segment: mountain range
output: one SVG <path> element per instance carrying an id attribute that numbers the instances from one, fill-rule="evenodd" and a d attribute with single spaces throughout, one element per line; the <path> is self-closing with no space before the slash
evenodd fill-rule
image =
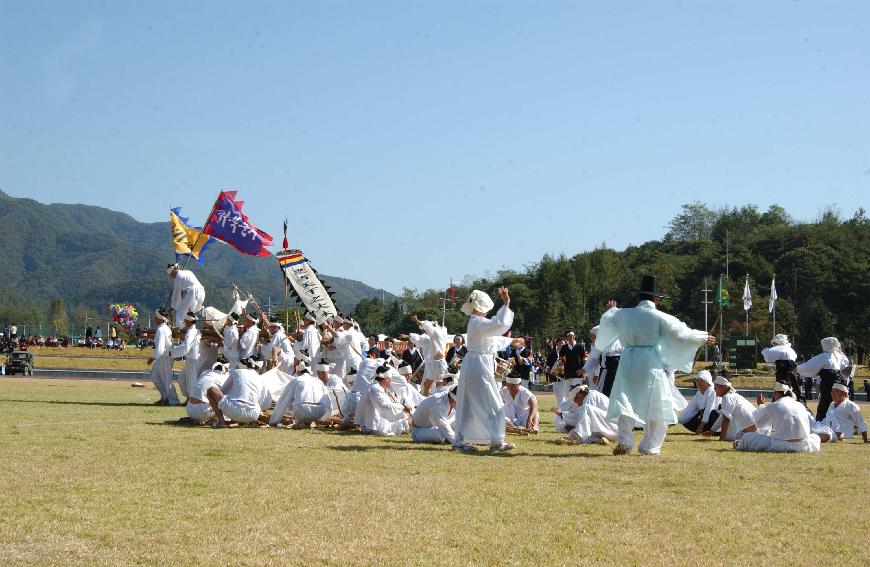
<path id="1" fill-rule="evenodd" d="M 169 222 L 143 223 L 126 214 L 101 207 L 76 204 L 43 204 L 29 198 L 17 198 L 0 191 L 0 240 L 2 247 L 0 258 L 0 301 L 44 304 L 55 298 L 62 298 L 68 307 L 87 306 L 103 314 L 110 303 L 128 302 L 140 309 L 153 309 L 165 305 L 172 283 L 165 273 L 166 264 L 174 258 Z M 189 265 L 206 288 L 206 304 L 225 309 L 230 305 L 232 282 L 249 291 L 263 304 L 270 298 L 274 306 L 283 305 L 284 289 L 281 272 L 274 257 L 254 257 L 243 255 L 223 243 L 215 242 L 203 253 L 204 263 L 199 265 L 193 259 Z M 361 299 L 394 298 L 392 294 L 352 279 L 323 275 L 323 279 L 332 288 L 338 310 L 350 313 Z"/>

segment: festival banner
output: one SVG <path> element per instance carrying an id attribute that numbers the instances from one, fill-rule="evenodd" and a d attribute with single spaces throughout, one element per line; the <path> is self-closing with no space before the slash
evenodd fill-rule
<path id="1" fill-rule="evenodd" d="M 201 264 L 203 263 L 202 257 L 202 253 L 213 240 L 212 238 L 202 233 L 201 227 L 190 227 L 188 218 L 181 216 L 181 207 L 170 209 L 170 224 L 175 252 L 177 262 L 182 257 L 187 256 L 191 256 Z"/>
<path id="2" fill-rule="evenodd" d="M 232 246 L 241 253 L 256 256 L 267 256 L 271 253 L 265 248 L 272 245 L 272 237 L 254 226 L 242 212 L 244 202 L 236 200 L 237 191 L 222 191 L 217 198 L 208 221 L 205 226 L 203 232 Z"/>
<path id="3" fill-rule="evenodd" d="M 322 323 L 325 319 L 338 313 L 333 301 L 330 289 L 319 277 L 316 271 L 307 260 L 301 250 L 285 250 L 276 254 L 279 265 L 292 289 L 291 295 L 310 313 L 314 316 L 318 325 Z"/>

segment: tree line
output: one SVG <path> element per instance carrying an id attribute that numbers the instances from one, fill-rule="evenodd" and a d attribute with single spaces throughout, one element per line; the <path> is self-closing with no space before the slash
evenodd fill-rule
<path id="1" fill-rule="evenodd" d="M 782 206 L 774 205 L 763 212 L 755 205 L 714 209 L 699 201 L 683 205 L 681 212 L 668 223 L 663 238 L 617 251 L 604 246 L 569 257 L 544 255 L 540 261 L 522 270 L 504 270 L 489 278 L 468 278 L 456 287 L 456 301 L 460 303 L 472 289 L 481 289 L 494 296 L 498 285 L 509 285 L 516 312 L 515 332 L 533 337 L 538 342 L 574 330 L 582 337 L 597 323 L 610 297 L 627 306 L 634 305 L 634 292 L 643 274 L 656 275 L 660 290 L 670 295 L 660 307 L 696 328 L 704 328 L 704 288 L 706 281 L 709 313 L 708 326 L 719 335 L 718 316 L 722 315 L 724 338 L 745 333 L 745 314 L 741 298 L 747 274 L 754 303 L 749 312 L 750 334 L 767 344 L 773 335 L 772 318 L 768 310 L 771 280 L 776 275 L 776 332 L 787 334 L 809 354 L 818 350 L 818 341 L 825 336 L 837 336 L 846 344 L 867 346 L 870 340 L 870 220 L 862 208 L 846 219 L 830 206 L 813 222 L 796 222 Z M 405 289 L 401 297 L 385 303 L 377 299 L 362 300 L 356 307 L 354 315 L 366 331 L 394 335 L 412 330 L 409 314 L 440 320 L 442 291 Z M 446 311 L 446 323 L 450 332 L 464 332 L 467 320 L 456 308 Z M 720 278 L 730 297 L 730 304 L 720 308 L 714 298 Z"/>

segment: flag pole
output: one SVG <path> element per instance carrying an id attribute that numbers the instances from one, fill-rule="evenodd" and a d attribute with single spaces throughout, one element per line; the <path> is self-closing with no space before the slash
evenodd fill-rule
<path id="1" fill-rule="evenodd" d="M 776 333 L 776 303 L 774 299 L 773 301 L 772 307 L 773 327 L 773 334 L 775 337 Z M 771 281 L 775 282 L 775 274 L 773 276 L 773 280 Z M 772 290 L 775 290 L 775 288 L 772 283 Z"/>
<path id="2" fill-rule="evenodd" d="M 749 334 L 749 310 L 745 309 L 746 318 L 745 321 L 746 321 L 745 328 L 746 329 L 745 334 L 748 338 Z M 748 272 L 746 275 L 746 284 L 744 285 L 748 286 Z"/>

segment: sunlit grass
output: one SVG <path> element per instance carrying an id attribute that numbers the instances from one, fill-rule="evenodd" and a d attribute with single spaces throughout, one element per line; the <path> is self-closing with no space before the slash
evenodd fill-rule
<path id="1" fill-rule="evenodd" d="M 174 425 L 184 410 L 151 406 L 157 397 L 153 388 L 133 389 L 123 382 L 0 379 L 0 510 L 0 564 L 202 564 L 251 565 L 282 564 L 377 565 L 581 564 L 594 563 L 653 565 L 828 563 L 866 565 L 870 560 L 864 540 L 870 501 L 866 489 L 866 471 L 870 469 L 870 448 L 855 441 L 824 447 L 821 455 L 737 454 L 725 443 L 697 438 L 673 427 L 661 457 L 612 457 L 609 446 L 563 447 L 550 443 L 555 436 L 548 416 L 538 437 L 509 438 L 519 446 L 508 456 L 472 456 L 453 453 L 446 447 L 412 445 L 408 437 L 380 438 L 351 433 L 252 429 L 215 430 Z M 553 398 L 541 395 L 541 408 L 550 408 Z"/>

